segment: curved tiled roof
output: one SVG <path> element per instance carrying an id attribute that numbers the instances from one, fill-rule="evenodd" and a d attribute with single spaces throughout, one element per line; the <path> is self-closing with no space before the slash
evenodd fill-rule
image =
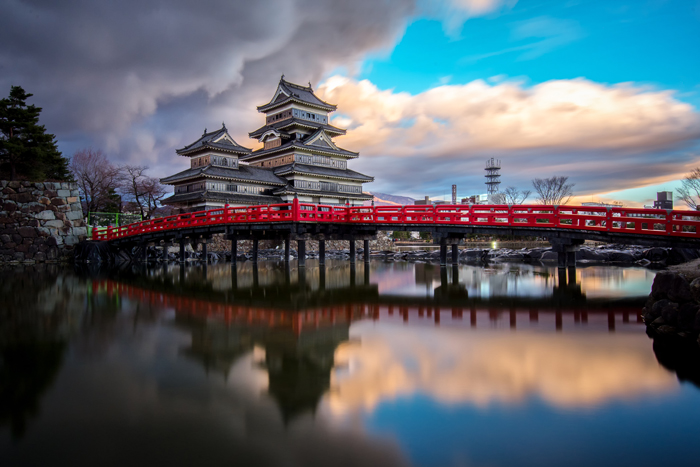
<path id="1" fill-rule="evenodd" d="M 209 191 L 202 191 L 200 192 L 186 193 L 176 194 L 162 201 L 162 204 L 170 205 L 188 202 L 208 200 L 219 201 L 234 205 L 239 204 L 245 205 L 266 204 L 274 204 L 283 202 L 280 197 L 255 194 L 230 193 Z"/>
<path id="2" fill-rule="evenodd" d="M 318 129 L 322 129 L 326 131 L 340 135 L 346 135 L 346 130 L 330 125 L 312 122 L 312 121 L 295 118 L 289 118 L 287 119 L 271 123 L 249 133 L 250 138 L 258 138 L 264 133 L 269 130 L 275 130 L 279 131 L 290 126 L 297 125 L 304 126 L 308 128 Z"/>
<path id="3" fill-rule="evenodd" d="M 323 101 L 314 94 L 311 86 L 302 86 L 287 81 L 282 77 L 278 85 L 278 89 L 281 89 L 288 95 L 283 97 L 280 95 L 273 101 L 271 101 L 267 104 L 257 107 L 258 111 L 264 112 L 293 101 L 321 108 L 328 111 L 334 111 L 338 107 Z"/>
<path id="4" fill-rule="evenodd" d="M 275 167 L 273 170 L 276 175 L 284 175 L 294 173 L 314 175 L 323 176 L 368 182 L 374 181 L 374 178 L 352 170 L 318 166 L 296 163 Z"/>
<path id="5" fill-rule="evenodd" d="M 213 149 L 240 154 L 247 154 L 253 151 L 251 149 L 238 145 L 228 133 L 224 124 L 222 128 L 213 132 L 206 132 L 195 142 L 175 151 L 180 155 L 188 155 L 209 149 Z"/>
<path id="6" fill-rule="evenodd" d="M 175 184 L 181 181 L 197 178 L 213 178 L 226 179 L 256 183 L 271 185 L 286 185 L 287 181 L 275 175 L 272 170 L 240 164 L 238 169 L 212 166 L 208 166 L 188 169 L 179 173 L 161 179 L 161 183 L 168 184 Z"/>

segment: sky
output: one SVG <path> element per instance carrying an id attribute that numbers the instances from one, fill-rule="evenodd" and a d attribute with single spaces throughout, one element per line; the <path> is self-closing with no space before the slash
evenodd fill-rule
<path id="1" fill-rule="evenodd" d="M 152 176 L 168 176 L 188 167 L 188 160 L 174 151 L 196 140 L 206 129 L 218 129 L 223 121 L 238 144 L 255 149 L 261 145 L 247 135 L 265 123 L 255 106 L 269 102 L 283 73 L 288 81 L 312 85 L 320 97 L 339 106 L 330 123 L 349 129 L 347 135 L 336 138 L 338 145 L 361 154 L 348 167 L 376 178 L 365 190 L 415 197 L 448 197 L 454 183 L 460 197 L 485 192 L 485 162 L 492 157 L 501 161 L 502 186 L 530 190 L 533 177 L 567 176 L 574 185 L 575 201 L 619 201 L 629 206 L 649 205 L 659 191 L 676 189 L 684 175 L 700 164 L 700 0 L 257 0 L 161 1 L 139 0 L 6 0 L 0 3 L 0 94 L 7 95 L 11 85 L 19 85 L 35 96 L 29 102 L 43 108 L 41 120 L 66 156 L 87 147 L 103 150 L 114 163 L 148 165 Z"/>

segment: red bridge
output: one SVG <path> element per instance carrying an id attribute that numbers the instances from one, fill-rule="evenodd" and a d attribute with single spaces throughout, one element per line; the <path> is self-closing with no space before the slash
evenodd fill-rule
<path id="1" fill-rule="evenodd" d="M 355 259 L 355 240 L 364 240 L 365 261 L 369 259 L 369 240 L 376 237 L 377 231 L 428 231 L 441 247 L 441 264 L 447 261 L 447 245 L 452 245 L 453 262 L 457 260 L 457 245 L 466 235 L 473 234 L 534 236 L 547 238 L 559 254 L 561 267 L 572 261 L 575 249 L 587 239 L 611 243 L 700 248 L 700 212 L 676 210 L 596 207 L 589 206 L 509 205 L 366 206 L 354 207 L 308 204 L 295 201 L 291 203 L 270 205 L 233 207 L 188 213 L 153 219 L 118 227 L 94 230 L 92 240 L 107 241 L 118 248 L 148 245 L 164 241 L 166 246 L 175 241 L 180 244 L 181 258 L 184 262 L 184 244 L 201 242 L 206 250 L 206 240 L 214 234 L 223 233 L 232 241 L 233 261 L 236 256 L 237 240 L 253 239 L 253 256 L 257 259 L 257 244 L 259 240 L 285 240 L 285 258 L 289 258 L 289 240 L 297 240 L 301 266 L 307 240 L 318 240 L 320 260 L 325 261 L 325 240 L 349 240 L 351 261 Z"/>

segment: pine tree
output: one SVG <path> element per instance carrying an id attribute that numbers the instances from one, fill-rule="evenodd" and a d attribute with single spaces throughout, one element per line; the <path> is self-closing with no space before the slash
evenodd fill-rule
<path id="1" fill-rule="evenodd" d="M 21 86 L 12 86 L 9 97 L 0 99 L 0 172 L 4 173 L 9 175 L 10 180 L 15 180 L 19 177 L 34 180 L 71 180 L 71 175 L 68 166 L 68 161 L 58 150 L 54 134 L 47 134 L 45 127 L 39 124 L 39 115 L 42 109 L 32 105 L 27 105 L 26 100 L 33 95 L 25 92 Z"/>

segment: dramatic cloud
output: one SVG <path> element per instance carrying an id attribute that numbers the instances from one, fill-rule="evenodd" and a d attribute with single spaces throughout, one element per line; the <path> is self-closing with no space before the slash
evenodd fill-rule
<path id="1" fill-rule="evenodd" d="M 341 145 L 363 151 L 365 168 L 380 167 L 373 172 L 382 183 L 383 178 L 406 181 L 393 183 L 393 188 L 400 190 L 427 188 L 439 180 L 445 180 L 447 174 L 475 173 L 479 176 L 469 179 L 455 175 L 460 180 L 478 184 L 474 191 L 483 189 L 483 159 L 494 156 L 504 159 L 504 182 L 511 185 L 516 181 L 526 184 L 533 176 L 570 175 L 589 179 L 578 186 L 586 190 L 611 191 L 609 184 L 618 189 L 638 185 L 641 181 L 677 171 L 682 158 L 675 154 L 676 149 L 694 143 L 700 135 L 700 115 L 689 105 L 676 100 L 671 92 L 652 90 L 630 84 L 605 85 L 584 79 L 556 80 L 529 87 L 517 82 L 490 84 L 480 80 L 461 85 L 438 86 L 416 95 L 379 89 L 369 81 L 356 81 L 345 77 L 335 76 L 327 80 L 319 90 L 326 100 L 338 104 L 340 114 L 332 122 L 350 128 L 348 135 L 338 139 Z M 673 152 L 673 159 L 658 155 Z"/>
<path id="2" fill-rule="evenodd" d="M 352 2 L 319 0 L 262 0 L 254 2 L 223 0 L 204 2 L 180 0 L 169 2 L 138 1 L 102 2 L 89 0 L 55 1 L 28 1 L 10 0 L 0 4 L 0 88 L 8 92 L 10 85 L 20 85 L 36 95 L 33 102 L 44 108 L 43 121 L 50 131 L 57 133 L 63 149 L 90 143 L 101 146 L 117 158 L 168 165 L 178 161 L 172 149 L 195 139 L 206 126 L 213 127 L 225 120 L 244 146 L 251 144 L 246 135 L 264 122 L 255 110 L 255 104 L 265 103 L 273 93 L 280 75 L 301 83 L 317 81 L 332 68 L 357 62 L 368 51 L 390 47 L 397 41 L 414 9 L 414 0 L 356 0 Z"/>
<path id="3" fill-rule="evenodd" d="M 463 330 L 435 329 L 428 335 L 422 330 L 386 325 L 360 323 L 353 327 L 354 342 L 339 347 L 336 352 L 336 365 L 342 369 L 333 374 L 332 387 L 327 402 L 332 410 L 340 414 L 361 410 L 371 411 L 381 402 L 420 394 L 427 395 L 444 404 L 472 404 L 483 407 L 492 404 L 516 404 L 530 397 L 538 397 L 553 406 L 565 408 L 593 407 L 615 399 L 622 400 L 673 390 L 677 384 L 674 376 L 659 366 L 648 344 L 634 336 L 599 334 L 538 335 L 537 339 L 527 335 L 479 332 L 466 338 Z"/>

